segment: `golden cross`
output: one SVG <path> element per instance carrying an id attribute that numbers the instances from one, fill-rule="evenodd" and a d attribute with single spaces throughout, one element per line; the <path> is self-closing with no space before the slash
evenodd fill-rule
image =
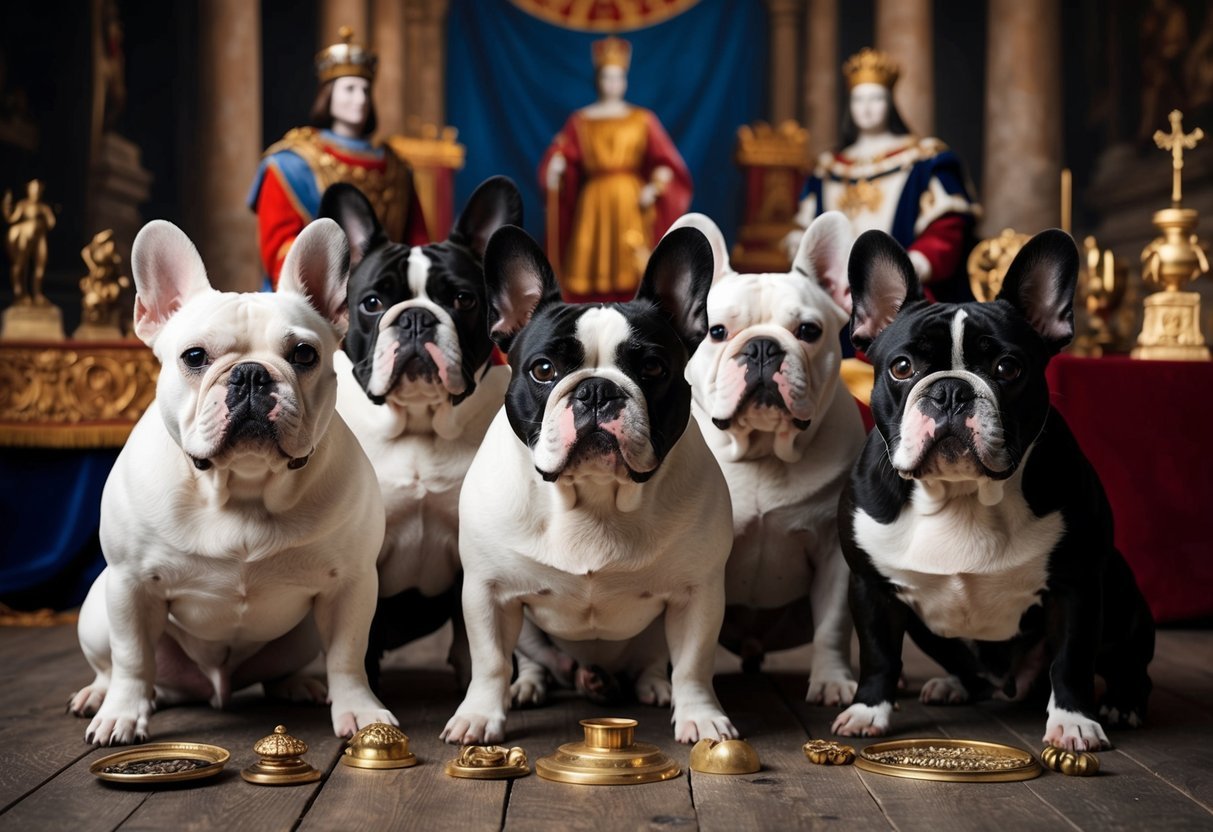
<path id="1" fill-rule="evenodd" d="M 1201 128 L 1197 128 L 1190 133 L 1184 134 L 1182 127 L 1183 114 L 1178 110 L 1173 110 L 1169 115 L 1171 132 L 1156 131 L 1153 137 L 1158 147 L 1171 152 L 1173 165 L 1173 178 L 1172 201 L 1173 207 L 1179 207 L 1181 200 L 1181 172 L 1183 168 L 1183 151 L 1194 149 L 1197 143 L 1203 139 L 1205 134 Z"/>

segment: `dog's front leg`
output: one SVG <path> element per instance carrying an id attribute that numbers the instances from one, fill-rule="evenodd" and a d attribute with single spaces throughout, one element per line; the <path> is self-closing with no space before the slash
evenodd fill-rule
<path id="1" fill-rule="evenodd" d="M 85 742 L 101 745 L 114 745 L 147 741 L 149 720 L 154 708 L 154 692 L 156 668 L 155 645 L 164 632 L 167 621 L 167 605 L 163 600 L 148 595 L 137 576 L 111 564 L 102 575 L 106 581 L 106 608 L 110 629 L 109 636 L 112 664 L 111 681 L 103 702 L 86 730 Z"/>
<path id="2" fill-rule="evenodd" d="M 1074 751 L 1097 751 L 1111 747 L 1106 734 L 1095 717 L 1094 676 L 1102 619 L 1101 588 L 1097 580 L 1088 585 L 1076 586 L 1065 585 L 1051 588 L 1052 602 L 1049 619 L 1049 642 L 1054 656 L 1049 672 L 1052 691 L 1048 705 L 1048 717 L 1043 741 L 1056 747 Z"/>
<path id="3" fill-rule="evenodd" d="M 725 600 L 723 580 L 715 580 L 688 587 L 685 593 L 670 600 L 665 611 L 665 629 L 672 665 L 671 677 L 674 731 L 678 741 L 689 743 L 704 738 L 729 739 L 740 735 L 724 713 L 714 692 L 712 681 L 715 647 L 723 621 Z"/>
<path id="4" fill-rule="evenodd" d="M 455 744 L 485 744 L 503 741 L 505 734 L 506 710 L 509 704 L 512 657 L 523 622 L 523 606 L 521 601 L 500 599 L 486 582 L 474 574 L 465 573 L 462 596 L 464 615 L 472 661 L 472 679 L 464 699 L 441 733 L 442 740 Z"/>
<path id="5" fill-rule="evenodd" d="M 810 590 L 814 628 L 812 666 L 806 700 L 814 704 L 846 706 L 852 704 L 857 686 L 850 667 L 850 645 L 853 626 L 847 603 L 847 589 L 849 572 L 838 541 L 837 528 L 831 527 L 832 546 L 826 557 L 814 565 L 814 574 Z"/>
<path id="6" fill-rule="evenodd" d="M 910 611 L 906 605 L 895 597 L 877 575 L 852 573 L 850 579 L 850 606 L 859 638 L 860 650 L 860 678 L 854 703 L 836 718 L 832 726 L 833 733 L 845 736 L 881 736 L 889 731 L 894 700 L 901 671 L 903 642 Z"/>
<path id="7" fill-rule="evenodd" d="M 370 689 L 365 664 L 369 632 L 376 605 L 378 583 L 373 564 L 359 571 L 347 573 L 339 584 L 317 596 L 314 605 L 314 616 L 326 656 L 327 679 L 334 733 L 340 737 L 348 737 L 366 725 L 378 722 L 398 725 L 397 719 L 378 699 Z"/>

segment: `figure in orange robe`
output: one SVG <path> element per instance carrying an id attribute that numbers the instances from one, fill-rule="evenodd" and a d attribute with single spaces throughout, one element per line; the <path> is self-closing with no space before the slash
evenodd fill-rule
<path id="1" fill-rule="evenodd" d="M 540 164 L 541 186 L 548 192 L 548 255 L 557 269 L 565 298 L 571 302 L 631 300 L 637 290 L 648 253 L 673 222 L 689 208 L 693 184 L 685 163 L 654 112 L 624 102 L 631 48 L 627 42 L 613 36 L 592 45 L 599 97 L 598 101 L 572 114 L 547 150 Z"/>

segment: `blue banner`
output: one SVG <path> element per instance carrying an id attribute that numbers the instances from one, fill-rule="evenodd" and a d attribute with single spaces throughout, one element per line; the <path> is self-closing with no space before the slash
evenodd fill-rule
<path id="1" fill-rule="evenodd" d="M 541 156 L 570 113 L 596 100 L 591 44 L 605 35 L 570 30 L 546 23 L 504 0 L 452 0 L 447 25 L 446 114 L 467 149 L 467 164 L 455 177 L 456 212 L 462 207 L 478 183 L 495 173 L 510 176 L 518 183 L 524 199 L 527 230 L 538 240 L 544 240 L 544 204 L 536 173 Z M 742 178 L 734 160 L 737 127 L 765 118 L 769 63 L 765 4 L 751 0 L 702 0 L 687 11 L 652 27 L 616 33 L 633 44 L 627 100 L 654 111 L 679 149 L 694 179 L 693 210 L 705 213 L 717 221 L 731 243 L 743 210 Z"/>

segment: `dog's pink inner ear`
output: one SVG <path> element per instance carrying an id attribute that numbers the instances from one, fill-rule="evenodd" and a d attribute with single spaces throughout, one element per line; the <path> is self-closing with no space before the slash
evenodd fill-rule
<path id="1" fill-rule="evenodd" d="M 180 229 L 166 221 L 154 221 L 147 224 L 136 237 L 132 253 L 132 272 L 136 287 L 135 330 L 138 337 L 150 344 L 160 330 L 189 297 L 198 292 L 210 288 L 203 263 L 194 245 Z"/>
<path id="2" fill-rule="evenodd" d="M 308 225 L 293 243 L 284 263 L 279 282 L 279 291 L 303 294 L 316 310 L 342 330 L 348 319 L 348 308 L 346 302 L 346 285 L 349 267 L 349 245 L 345 232 L 331 219 L 319 219 Z"/>

